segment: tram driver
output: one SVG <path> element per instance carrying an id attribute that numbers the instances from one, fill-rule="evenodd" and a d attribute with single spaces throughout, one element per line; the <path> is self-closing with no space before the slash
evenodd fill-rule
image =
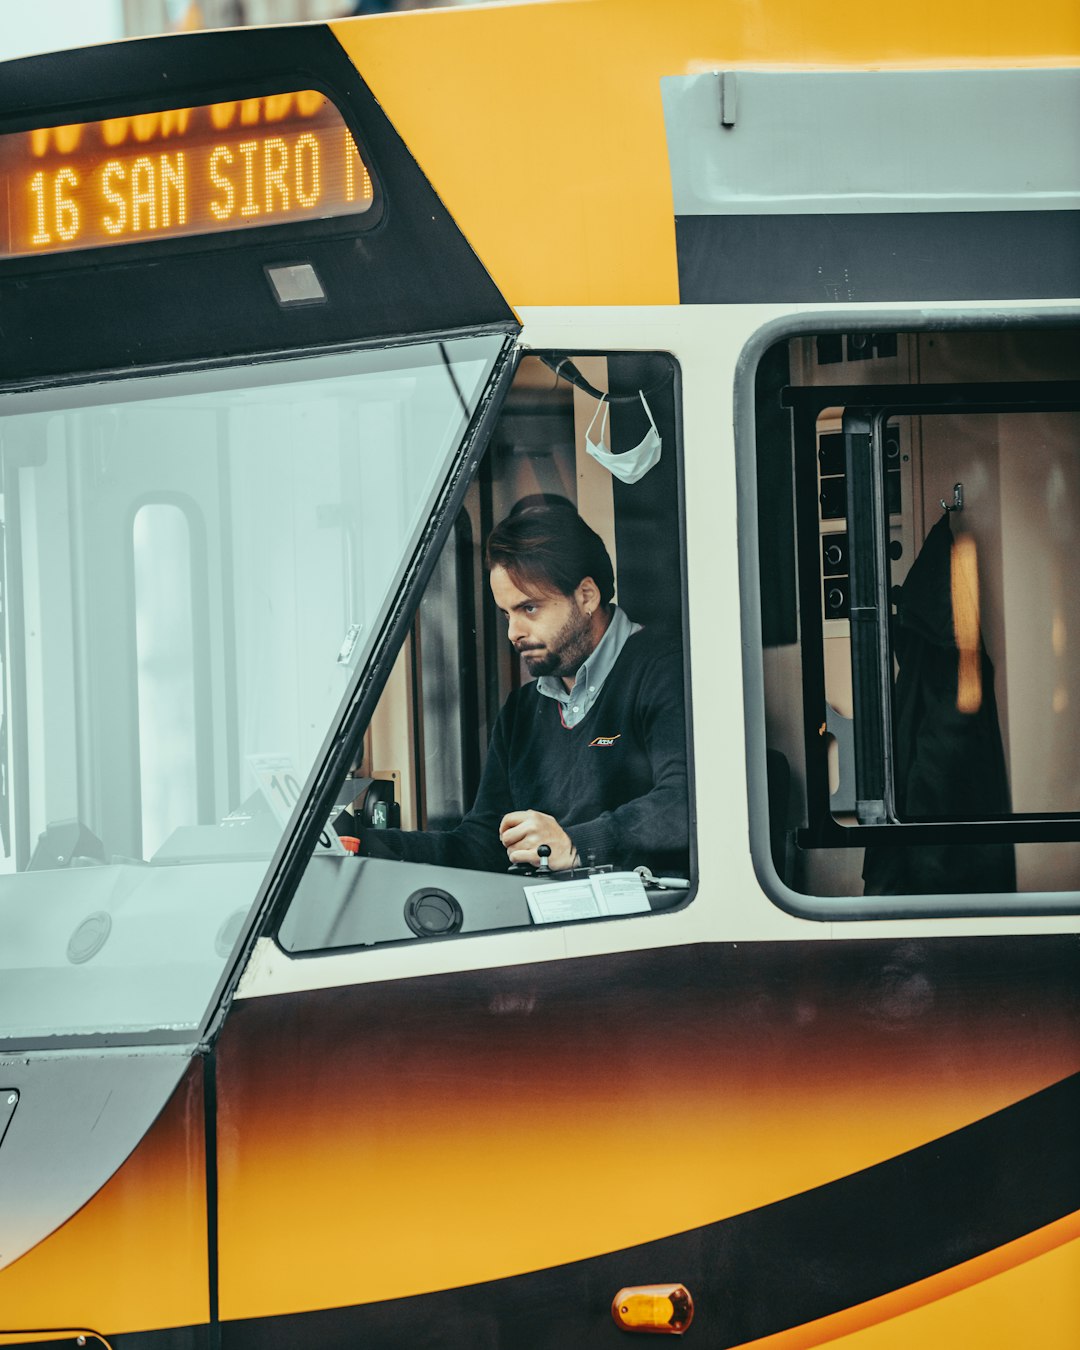
<path id="1" fill-rule="evenodd" d="M 656 874 L 687 875 L 689 839 L 686 745 L 681 650 L 676 642 L 652 636 L 615 604 L 613 566 L 603 541 L 569 505 L 528 507 L 500 522 L 487 539 L 485 558 L 493 600 L 508 622 L 508 638 L 534 680 L 510 693 L 494 728 L 475 801 L 459 825 L 447 831 L 365 830 L 360 839 L 361 852 L 372 856 L 496 871 L 512 865 L 539 866 L 541 845 L 549 847 L 551 871 L 610 865 L 619 870 L 646 864 Z M 339 832 L 353 833 L 339 820 Z"/>

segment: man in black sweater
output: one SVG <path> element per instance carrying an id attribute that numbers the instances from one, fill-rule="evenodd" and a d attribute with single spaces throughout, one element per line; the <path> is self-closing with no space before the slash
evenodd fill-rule
<path id="1" fill-rule="evenodd" d="M 531 507 L 505 519 L 488 537 L 486 559 L 494 601 L 508 621 L 508 638 L 536 680 L 511 693 L 497 720 L 474 804 L 459 826 L 445 832 L 365 831 L 361 850 L 370 855 L 497 871 L 514 864 L 539 865 L 539 846 L 549 846 L 551 870 L 610 864 L 621 870 L 644 864 L 658 874 L 687 875 L 689 829 L 682 661 L 678 643 L 654 640 L 613 603 L 613 568 L 604 544 L 571 507 Z"/>

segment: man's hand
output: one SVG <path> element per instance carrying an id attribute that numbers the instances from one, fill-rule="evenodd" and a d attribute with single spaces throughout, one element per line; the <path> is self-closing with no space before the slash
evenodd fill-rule
<path id="1" fill-rule="evenodd" d="M 510 863 L 538 866 L 540 861 L 538 851 L 539 845 L 546 844 L 550 847 L 549 867 L 554 871 L 566 870 L 576 865 L 578 858 L 572 842 L 554 817 L 534 810 L 509 812 L 501 820 L 499 830 L 500 840 L 507 853 Z"/>

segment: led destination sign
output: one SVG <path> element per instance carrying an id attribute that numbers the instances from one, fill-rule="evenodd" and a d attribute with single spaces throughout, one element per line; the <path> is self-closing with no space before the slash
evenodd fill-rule
<path id="1" fill-rule="evenodd" d="M 372 179 L 338 110 L 321 92 L 307 91 L 0 135 L 0 258 L 31 255 L 365 213 L 373 205 Z"/>

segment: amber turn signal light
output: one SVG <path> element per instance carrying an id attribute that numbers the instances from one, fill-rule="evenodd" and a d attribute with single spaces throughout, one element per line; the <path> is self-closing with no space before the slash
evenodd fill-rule
<path id="1" fill-rule="evenodd" d="M 612 1302 L 612 1316 L 617 1326 L 626 1331 L 679 1335 L 686 1331 L 692 1322 L 694 1310 L 692 1297 L 686 1287 L 680 1284 L 670 1285 L 642 1286 L 627 1287 L 619 1291 Z"/>

